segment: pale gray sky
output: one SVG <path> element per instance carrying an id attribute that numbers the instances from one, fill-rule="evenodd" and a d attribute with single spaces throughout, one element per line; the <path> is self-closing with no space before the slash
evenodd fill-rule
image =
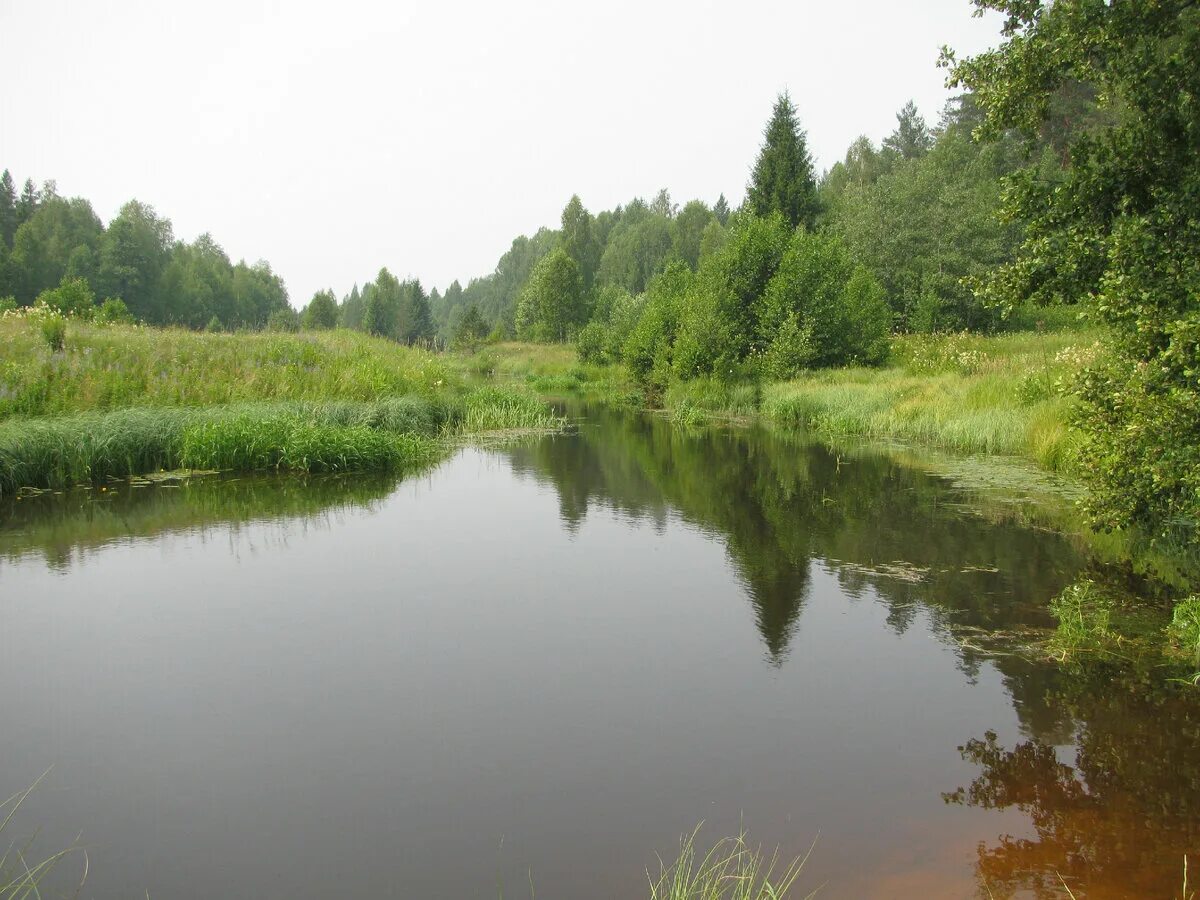
<path id="1" fill-rule="evenodd" d="M 131 196 L 152 204 L 187 240 L 209 230 L 232 258 L 267 259 L 285 279 L 295 306 L 326 285 L 341 295 L 386 265 L 399 276 L 418 275 L 427 288 L 488 273 L 514 236 L 556 223 L 572 192 L 594 212 L 667 187 L 678 203 L 697 197 L 711 204 L 721 192 L 738 204 L 776 93 L 790 88 L 820 171 L 836 162 L 860 132 L 877 141 L 893 129 L 895 112 L 911 97 L 932 124 L 948 95 L 935 60 L 942 43 L 969 54 L 997 42 L 998 19 L 972 19 L 969 0 L 837 2 L 628 2 L 368 3 L 352 2 L 77 2 L 0 0 L 0 163 L 19 180 L 56 178 L 61 194 L 87 196 L 106 223 Z"/>

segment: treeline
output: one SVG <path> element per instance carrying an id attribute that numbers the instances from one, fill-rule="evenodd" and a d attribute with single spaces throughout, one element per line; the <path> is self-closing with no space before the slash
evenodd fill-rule
<path id="1" fill-rule="evenodd" d="M 431 295 L 432 318 L 443 339 L 465 341 L 481 333 L 539 341 L 577 340 L 585 358 L 623 362 L 651 382 L 705 374 L 788 376 L 803 368 L 882 361 L 891 331 L 993 330 L 1031 323 L 1052 314 L 985 306 L 972 288 L 974 282 L 1012 259 L 1022 237 L 1020 223 L 1000 217 L 1005 180 L 1031 164 L 1051 180 L 1065 165 L 1065 149 L 1073 137 L 1101 123 L 1102 117 L 1087 86 L 1071 83 L 1055 93 L 1053 113 L 1033 141 L 1008 133 L 982 144 L 971 136 L 983 119 L 969 93 L 950 102 L 932 128 L 910 102 L 898 113 L 896 129 L 877 146 L 864 136 L 853 142 L 844 159 L 818 179 L 794 106 L 786 94 L 778 98 L 741 209 L 732 213 L 723 195 L 711 207 L 696 199 L 679 208 L 667 191 L 592 215 L 575 195 L 563 210 L 559 228 L 517 238 L 491 275 Z"/>
<path id="2" fill-rule="evenodd" d="M 294 317 L 283 281 L 266 262 L 234 264 L 208 233 L 189 243 L 175 239 L 170 221 L 157 215 L 152 207 L 134 200 L 125 204 L 106 229 L 87 199 L 60 197 L 53 181 L 46 181 L 40 191 L 29 178 L 18 196 L 9 170 L 0 175 L 0 297 L 21 305 L 31 305 L 39 298 L 84 314 L 95 300 L 108 299 L 111 310 L 119 299 L 131 315 L 149 324 L 231 328 L 263 328 L 273 316 L 285 323 Z"/>

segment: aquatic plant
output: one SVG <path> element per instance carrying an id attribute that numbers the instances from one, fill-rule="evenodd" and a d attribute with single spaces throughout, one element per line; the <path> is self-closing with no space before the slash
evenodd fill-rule
<path id="1" fill-rule="evenodd" d="M 347 406 L 292 403 L 261 403 L 197 409 L 128 409 L 40 419 L 0 421 L 0 497 L 25 488 L 57 489 L 76 484 L 90 484 L 183 467 L 205 469 L 315 471 L 354 471 L 413 468 L 433 462 L 441 452 L 436 441 L 422 430 L 419 422 L 397 422 L 396 410 L 387 404 L 357 404 L 355 423 L 347 423 Z"/>
<path id="2" fill-rule="evenodd" d="M 542 400 L 533 394 L 510 388 L 486 386 L 472 392 L 464 398 L 462 417 L 458 427 L 464 433 L 516 429 L 553 429 L 561 426 L 562 419 L 554 415 Z"/>
<path id="3" fill-rule="evenodd" d="M 27 842 L 20 848 L 14 840 L 0 856 L 0 900 L 26 900 L 43 897 L 44 883 L 63 860 L 75 852 L 84 852 L 84 866 L 75 895 L 87 879 L 88 864 L 86 852 L 75 846 L 70 846 L 51 855 L 40 859 L 30 860 L 31 842 Z M 48 774 L 48 769 L 31 786 L 0 803 L 0 843 L 3 843 L 15 817 L 26 800 Z"/>
<path id="4" fill-rule="evenodd" d="M 746 832 L 720 840 L 702 855 L 697 845 L 700 826 L 681 839 L 679 855 L 669 864 L 660 859 L 660 869 L 657 876 L 648 875 L 650 887 L 650 900 L 780 900 L 789 896 L 811 851 L 784 863 L 778 849 L 768 855 L 760 848 L 751 847 L 746 840 Z"/>

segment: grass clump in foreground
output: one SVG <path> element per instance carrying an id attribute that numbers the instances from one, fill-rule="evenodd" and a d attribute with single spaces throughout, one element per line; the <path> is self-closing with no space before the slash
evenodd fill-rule
<path id="1" fill-rule="evenodd" d="M 20 847 L 13 840 L 0 855 L 0 900 L 26 900 L 43 897 L 44 883 L 63 860 L 79 848 L 72 846 L 39 860 L 32 861 L 27 858 L 31 851 L 31 841 Z M 47 770 L 28 788 L 0 803 L 0 843 L 4 842 L 13 820 L 28 797 L 47 775 Z M 85 851 L 83 871 L 76 892 L 77 896 L 87 876 L 87 857 Z"/>
<path id="2" fill-rule="evenodd" d="M 747 845 L 745 832 L 720 840 L 702 857 L 697 846 L 698 828 L 682 838 L 678 857 L 668 865 L 660 859 L 660 870 L 657 878 L 650 876 L 650 900 L 780 900 L 790 895 L 809 854 L 793 859 L 785 864 L 780 857 L 778 849 L 768 856 L 762 850 Z"/>

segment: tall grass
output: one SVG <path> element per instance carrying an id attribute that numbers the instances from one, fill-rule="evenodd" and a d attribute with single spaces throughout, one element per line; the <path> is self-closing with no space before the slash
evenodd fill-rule
<path id="1" fill-rule="evenodd" d="M 856 435 L 921 442 L 968 452 L 1026 456 L 1052 471 L 1070 470 L 1077 442 L 1068 425 L 1072 402 L 1065 390 L 1081 367 L 1098 352 L 1093 335 L 1081 332 L 1023 333 L 986 337 L 974 335 L 912 336 L 896 339 L 893 367 L 879 370 L 852 369 L 818 372 L 793 381 L 770 385 L 764 390 L 763 415 L 779 423 L 804 427 L 834 436 Z"/>
<path id="2" fill-rule="evenodd" d="M 433 463 L 445 453 L 444 436 L 497 429 L 554 428 L 562 424 L 545 403 L 526 392 L 508 388 L 488 387 L 469 392 L 465 397 L 443 400 L 412 396 L 373 401 L 243 403 L 201 408 L 136 408 L 0 422 L 0 498 L 23 487 L 54 489 L 179 468 L 242 471 L 338 472 L 411 470 Z"/>
<path id="3" fill-rule="evenodd" d="M 55 489 L 177 468 L 316 472 L 410 469 L 436 461 L 441 449 L 423 422 L 413 422 L 390 404 L 350 404 L 260 403 L 196 409 L 138 408 L 28 420 L 18 419 L 0 422 L 0 497 L 26 487 Z"/>
<path id="4" fill-rule="evenodd" d="M 300 334 L 259 333 L 213 334 L 174 329 L 95 325 L 73 320 L 65 352 L 51 352 L 30 318 L 0 316 L 0 418 L 19 415 L 34 417 L 132 406 L 183 407 L 259 401 L 340 400 L 373 401 L 402 395 L 449 396 L 461 389 L 462 379 L 448 358 L 355 332 L 343 330 Z"/>
<path id="5" fill-rule="evenodd" d="M 520 429 L 553 429 L 562 426 L 562 419 L 554 415 L 542 400 L 533 394 L 511 388 L 486 386 L 470 392 L 464 399 L 459 429 L 467 433 Z"/>
<path id="6" fill-rule="evenodd" d="M 648 874 L 650 885 L 650 900 L 782 900 L 790 895 L 809 854 L 783 862 L 777 850 L 768 856 L 762 850 L 747 845 L 745 832 L 719 841 L 703 855 L 697 846 L 699 828 L 681 839 L 680 850 L 675 860 L 668 864 L 660 860 L 660 870 L 656 878 Z M 812 898 L 816 892 L 805 895 Z"/>
<path id="7" fill-rule="evenodd" d="M 0 845 L 7 843 L 7 847 L 0 856 L 0 900 L 39 900 L 43 897 L 44 883 L 63 860 L 78 849 L 72 846 L 44 858 L 30 860 L 31 842 L 18 847 L 16 841 L 8 842 L 7 836 L 12 822 L 26 800 L 46 776 L 48 772 L 42 775 L 28 788 L 0 803 Z M 87 858 L 85 852 L 83 872 L 79 882 L 80 889 L 87 877 Z"/>

